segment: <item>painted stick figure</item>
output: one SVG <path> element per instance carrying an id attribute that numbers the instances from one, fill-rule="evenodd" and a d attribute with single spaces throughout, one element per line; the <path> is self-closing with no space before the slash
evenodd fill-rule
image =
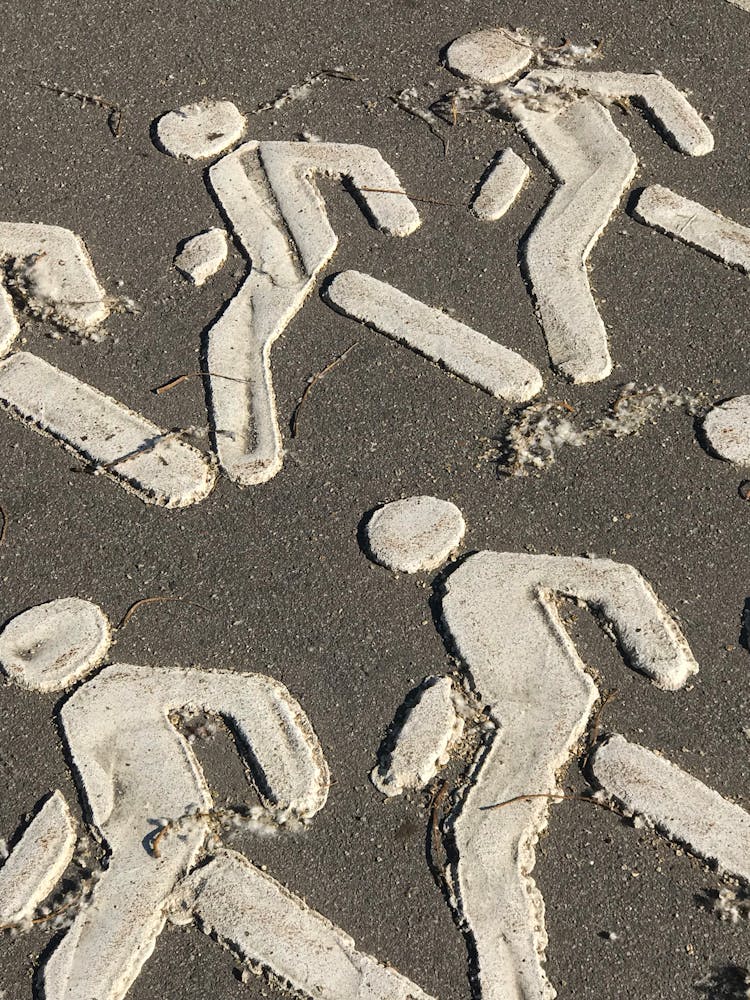
<path id="1" fill-rule="evenodd" d="M 443 577 L 441 619 L 484 711 L 495 728 L 471 772 L 470 784 L 448 826 L 457 859 L 449 872 L 451 898 L 473 954 L 478 990 L 484 1000 L 541 1000 L 555 995 L 540 963 L 546 941 L 543 900 L 530 874 L 535 862 L 534 845 L 546 824 L 551 799 L 560 791 L 559 774 L 569 762 L 591 716 L 599 694 L 560 619 L 556 600 L 565 597 L 579 600 L 603 616 L 613 628 L 626 663 L 663 689 L 676 690 L 698 669 L 684 637 L 647 582 L 633 567 L 602 559 L 571 558 L 485 551 L 468 556 Z M 391 568 L 408 572 L 438 568 L 461 542 L 465 524 L 459 510 L 452 504 L 427 496 L 390 503 L 374 513 L 365 526 L 370 557 Z M 421 764 L 444 750 L 439 730 L 424 716 L 423 727 L 413 721 L 405 744 L 412 752 L 394 756 L 375 781 L 386 794 L 397 794 L 411 777 L 430 771 Z M 449 726 L 453 724 L 444 698 L 436 697 L 432 706 L 439 706 Z M 421 751 L 415 733 L 430 734 L 427 748 Z"/>
<path id="2" fill-rule="evenodd" d="M 374 226 L 387 233 L 405 237 L 420 225 L 419 215 L 401 187 L 398 178 L 376 150 L 366 146 L 324 143 L 249 141 L 214 162 L 208 173 L 210 184 L 251 267 L 239 291 L 209 331 L 206 352 L 212 421 L 217 455 L 228 476 L 242 486 L 266 481 L 280 471 L 283 454 L 270 369 L 270 348 L 312 291 L 318 274 L 334 253 L 338 242 L 326 216 L 324 204 L 311 179 L 314 173 L 346 178 Z M 240 141 L 246 122 L 232 103 L 206 101 L 164 115 L 155 127 L 160 147 L 171 155 L 191 159 L 212 159 Z"/>
<path id="3" fill-rule="evenodd" d="M 213 468 L 197 450 L 113 398 L 29 352 L 13 348 L 20 328 L 10 296 L 0 281 L 0 407 L 77 455 L 98 473 L 106 476 L 147 502 L 170 507 L 182 507 L 203 499 L 210 492 L 215 478 Z M 0 223 L 0 263 L 10 266 L 10 275 L 16 294 L 34 315 L 93 340 L 110 310 L 108 299 L 97 279 L 84 242 L 71 230 L 40 224 Z"/>
<path id="4" fill-rule="evenodd" d="M 553 367 L 577 384 L 604 380 L 612 369 L 606 331 L 591 292 L 586 262 L 593 246 L 607 224 L 635 174 L 638 161 L 628 141 L 618 129 L 604 104 L 627 99 L 644 107 L 652 124 L 676 150 L 691 156 L 703 156 L 713 149 L 713 138 L 705 123 L 680 91 L 660 74 L 592 72 L 550 65 L 521 75 L 536 54 L 533 43 L 519 34 L 501 28 L 473 32 L 454 41 L 447 49 L 446 64 L 454 73 L 488 89 L 479 95 L 469 87 L 454 98 L 470 105 L 478 96 L 480 105 L 513 118 L 521 133 L 549 168 L 557 185 L 520 250 Z M 486 178 L 474 204 L 476 213 L 487 220 L 499 218 L 519 193 L 529 170 L 511 150 L 504 151 Z"/>
<path id="5" fill-rule="evenodd" d="M 213 163 L 208 172 L 209 183 L 251 267 L 240 289 L 208 332 L 206 359 L 215 447 L 222 467 L 240 486 L 268 481 L 282 466 L 283 450 L 272 385 L 270 347 L 301 307 L 336 250 L 337 241 L 314 181 L 315 174 L 342 178 L 375 228 L 401 238 L 414 232 L 421 220 L 393 170 L 374 148 L 344 143 L 252 141 L 243 143 Z M 516 402 L 529 400 L 541 389 L 541 373 L 520 356 L 473 329 L 409 297 L 389 285 L 353 270 L 336 276 L 324 293 L 324 300 L 337 309 L 369 325 L 494 396 Z M 244 131 L 244 120 L 232 103 L 205 101 L 164 115 L 155 126 L 159 147 L 174 156 L 192 159 L 212 157 L 236 144 Z M 226 240 L 215 228 L 188 240 L 176 258 L 176 266 L 200 284 L 226 259 Z"/>
<path id="6" fill-rule="evenodd" d="M 190 874 L 204 857 L 213 827 L 213 799 L 192 747 L 178 729 L 174 716 L 189 710 L 214 712 L 228 721 L 268 817 L 278 823 L 307 822 L 325 805 L 330 779 L 321 746 L 303 710 L 280 682 L 258 674 L 112 664 L 81 685 L 63 704 L 59 717 L 91 825 L 109 853 L 105 870 L 41 970 L 44 1000 L 91 1000 L 124 1000 L 169 917 L 183 923 L 197 920 L 255 968 L 261 967 L 307 996 L 341 1000 L 356 994 L 376 1000 L 430 1000 L 398 972 L 357 951 L 351 939 L 239 854 L 210 846 L 209 864 Z M 110 639 L 108 623 L 100 609 L 86 601 L 66 599 L 32 609 L 11 621 L 0 636 L 0 666 L 13 682 L 36 691 L 57 691 L 85 678 L 105 657 Z M 37 901 L 61 873 L 72 855 L 72 820 L 58 791 L 46 803 L 0 872 L 0 908 L 28 916 L 29 900 Z M 287 940 L 267 933 L 269 927 L 286 932 Z"/>

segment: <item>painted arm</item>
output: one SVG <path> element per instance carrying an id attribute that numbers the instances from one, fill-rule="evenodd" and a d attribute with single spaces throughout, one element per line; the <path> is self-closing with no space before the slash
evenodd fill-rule
<path id="1" fill-rule="evenodd" d="M 641 74 L 593 72 L 570 69 L 544 69 L 529 73 L 521 83 L 546 89 L 553 87 L 587 94 L 604 101 L 628 98 L 645 110 L 656 128 L 670 144 L 680 152 L 693 156 L 701 156 L 711 152 L 714 146 L 713 136 L 697 111 L 678 88 L 659 73 Z"/>
<path id="2" fill-rule="evenodd" d="M 218 671 L 189 677 L 189 702 L 223 716 L 237 733 L 240 752 L 248 764 L 261 794 L 276 812 L 290 812 L 302 819 L 309 819 L 323 807 L 327 798 L 330 776 L 321 745 L 303 709 L 280 682 L 263 675 Z"/>
<path id="3" fill-rule="evenodd" d="M 601 613 L 615 633 L 627 664 L 650 678 L 659 687 L 670 691 L 682 687 L 698 668 L 688 644 L 677 625 L 646 579 L 632 566 L 603 559 L 541 557 L 546 559 L 551 588 L 559 595 L 579 599 Z M 541 578 L 540 591 L 546 587 L 545 573 Z"/>

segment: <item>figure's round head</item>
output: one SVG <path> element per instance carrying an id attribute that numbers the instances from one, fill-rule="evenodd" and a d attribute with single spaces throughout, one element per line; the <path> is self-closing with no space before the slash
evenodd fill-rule
<path id="1" fill-rule="evenodd" d="M 165 152 L 175 157 L 195 160 L 214 158 L 237 143 L 245 132 L 246 119 L 232 102 L 205 99 L 199 102 L 187 105 L 163 115 L 156 123 L 157 145 Z"/>
<path id="2" fill-rule="evenodd" d="M 465 530 L 465 522 L 460 510 L 453 503 L 429 496 L 418 496 L 385 504 L 368 517 L 364 527 L 368 555 L 375 561 L 393 570 L 408 573 L 431 570 L 440 566 L 461 543 Z"/>
<path id="3" fill-rule="evenodd" d="M 450 44 L 445 55 L 446 66 L 457 75 L 487 85 L 495 85 L 511 79 L 519 74 L 529 64 L 534 54 L 532 47 L 513 37 L 510 32 L 502 28 L 477 30 L 460 37 Z"/>
<path id="4" fill-rule="evenodd" d="M 63 690 L 88 674 L 103 660 L 111 644 L 111 633 L 109 623 L 103 612 L 97 605 L 79 598 L 64 598 L 31 608 L 12 619 L 0 633 L 0 670 L 21 687 L 40 692 L 53 692 Z"/>

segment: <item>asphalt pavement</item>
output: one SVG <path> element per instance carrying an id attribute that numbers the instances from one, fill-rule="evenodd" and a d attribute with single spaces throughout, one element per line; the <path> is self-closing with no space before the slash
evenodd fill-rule
<path id="1" fill-rule="evenodd" d="M 460 671 L 438 631 L 431 574 L 399 575 L 370 563 L 360 546 L 363 515 L 385 501 L 426 493 L 455 502 L 467 520 L 464 549 L 604 556 L 637 566 L 679 621 L 701 669 L 684 691 L 662 692 L 625 667 L 609 637 L 572 604 L 571 633 L 582 656 L 617 693 L 600 724 L 661 753 L 726 796 L 750 809 L 748 650 L 742 635 L 742 611 L 750 595 L 747 543 L 750 508 L 738 489 L 750 474 L 707 453 L 694 416 L 674 405 L 628 437 L 597 436 L 583 447 L 560 447 L 553 465 L 528 477 L 503 474 L 502 439 L 517 412 L 377 333 L 334 312 L 314 293 L 272 349 L 272 368 L 286 453 L 282 470 L 266 484 L 241 489 L 223 476 L 205 501 L 180 511 L 146 505 L 24 425 L 0 413 L 0 503 L 7 519 L 0 555 L 0 621 L 41 602 L 74 595 L 96 602 L 117 626 L 133 602 L 158 595 L 181 599 L 141 605 L 115 634 L 114 662 L 254 670 L 280 679 L 304 707 L 321 741 L 333 778 L 328 803 L 303 834 L 267 838 L 240 830 L 231 843 L 352 936 L 361 949 L 392 965 L 440 1000 L 470 997 L 466 944 L 429 865 L 433 797 L 440 784 L 386 802 L 368 780 L 379 744 L 404 695 L 427 675 Z M 67 226 L 82 237 L 106 292 L 131 302 L 111 313 L 101 344 L 50 338 L 50 324 L 23 316 L 24 347 L 168 428 L 186 428 L 199 449 L 209 448 L 202 379 L 192 378 L 157 396 L 152 389 L 200 367 L 203 334 L 236 289 L 246 265 L 234 246 L 227 267 L 201 289 L 188 284 L 171 265 L 183 239 L 223 222 L 200 165 L 172 159 L 153 145 L 153 123 L 162 113 L 203 97 L 232 100 L 248 116 L 248 138 L 294 140 L 304 135 L 377 147 L 417 204 L 424 225 L 405 240 L 377 233 L 337 183 L 321 182 L 339 247 L 326 275 L 357 267 L 510 346 L 543 371 L 546 399 L 566 402 L 578 422 L 597 421 L 625 383 L 694 394 L 706 405 L 748 392 L 749 277 L 635 222 L 622 205 L 591 254 L 592 282 L 609 334 L 615 371 L 601 384 L 572 386 L 553 373 L 518 261 L 518 244 L 551 191 L 552 179 L 509 126 L 477 110 L 442 124 L 442 139 L 391 99 L 411 87 L 422 107 L 457 85 L 439 59 L 445 44 L 474 27 L 523 26 L 555 42 L 602 40 L 599 69 L 661 73 L 688 94 L 716 136 L 715 152 L 695 160 L 676 153 L 636 110 L 611 108 L 640 161 L 633 191 L 656 182 L 750 227 L 748 140 L 750 14 L 725 0 L 644 3 L 453 0 L 361 2 L 195 0 L 125 3 L 36 1 L 5 5 L 0 40 L 0 220 Z M 547 974 L 561 998 L 738 996 L 748 957 L 748 923 L 721 921 L 713 908 L 722 879 L 654 833 L 578 801 L 555 804 L 534 871 L 547 907 Z M 82 815 L 55 715 L 61 698 L 5 686 L 0 691 L 0 833 L 8 839 L 53 787 Z M 196 928 L 169 926 L 128 994 L 128 1000 L 223 1000 L 281 995 L 262 978 L 244 979 L 230 956 Z M 533 174 L 515 205 L 499 223 L 480 223 L 467 211 L 473 190 L 495 152 L 508 144 L 527 159 Z M 34 975 L 57 933 L 42 921 L 29 932 L 0 937 L 0 990 L 5 1000 L 32 1000 Z M 201 742 L 199 754 L 218 802 L 246 796 L 244 773 L 229 735 L 218 731 Z M 297 101 L 251 115 L 285 89 L 334 66 L 353 78 L 325 77 Z M 354 345 L 308 392 L 291 435 L 290 420 L 310 379 Z M 574 761 L 563 783 L 577 791 L 586 787 Z"/>

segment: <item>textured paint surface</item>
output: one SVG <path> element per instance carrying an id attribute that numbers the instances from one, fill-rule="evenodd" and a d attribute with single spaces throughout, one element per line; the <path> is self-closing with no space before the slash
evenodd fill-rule
<path id="1" fill-rule="evenodd" d="M 543 68 L 524 75 L 514 86 L 501 87 L 480 96 L 480 105 L 515 118 L 527 141 L 548 167 L 557 184 L 520 250 L 553 367 L 576 384 L 605 380 L 612 368 L 606 329 L 591 290 L 587 265 L 588 257 L 635 175 L 638 160 L 604 104 L 631 99 L 645 108 L 653 124 L 674 147 L 686 155 L 701 156 L 713 150 L 713 135 L 685 96 L 661 74 L 600 73 L 568 68 Z M 454 72 L 484 84 L 498 84 L 517 75 L 536 54 L 533 40 L 504 29 L 474 32 L 452 43 L 447 52 L 447 64 Z M 552 60 L 559 49 L 537 45 L 537 58 Z M 505 183 L 509 195 L 498 204 L 505 211 L 515 185 Z M 515 187 L 519 186 L 522 169 L 506 165 L 506 169 L 516 172 Z M 590 50 L 580 50 L 590 59 Z"/>
<path id="2" fill-rule="evenodd" d="M 452 502 L 429 496 L 421 496 L 391 502 L 376 510 L 368 520 L 365 530 L 370 553 L 376 561 L 393 570 L 409 573 L 429 570 L 441 565 L 460 544 L 465 531 L 465 522 L 459 509 Z"/>
<path id="3" fill-rule="evenodd" d="M 668 142 L 685 155 L 703 156 L 713 151 L 714 141 L 712 133 L 697 111 L 680 90 L 660 73 L 635 74 L 620 72 L 595 72 L 583 70 L 547 68 L 530 73 L 522 82 L 521 90 L 533 95 L 537 91 L 543 92 L 552 87 L 575 94 L 586 93 L 605 102 L 624 99 L 629 99 L 640 105 L 652 116 L 653 124 Z"/>
<path id="4" fill-rule="evenodd" d="M 497 156 L 491 165 L 488 172 L 481 182 L 479 188 L 472 202 L 472 211 L 481 221 L 496 221 L 504 216 L 516 200 L 530 175 L 530 170 L 521 158 L 511 149 L 504 149 Z"/>
<path id="5" fill-rule="evenodd" d="M 460 737 L 463 730 L 463 721 L 456 710 L 455 695 L 451 678 L 426 678 L 419 688 L 414 703 L 402 707 L 404 716 L 396 732 L 392 734 L 390 747 L 381 754 L 378 765 L 371 774 L 372 782 L 380 792 L 388 797 L 401 794 L 405 789 L 419 789 L 427 785 L 447 761 L 452 744 Z"/>
<path id="6" fill-rule="evenodd" d="M 750 229 L 723 216 L 660 185 L 654 185 L 644 189 L 632 211 L 636 219 L 663 232 L 669 236 L 687 244 L 731 267 L 750 275 Z"/>
<path id="7" fill-rule="evenodd" d="M 73 856 L 76 839 L 75 826 L 68 807 L 60 792 L 56 791 L 50 796 L 24 831 L 22 836 L 0 868 L 0 924 L 21 924 L 32 919 L 37 907 L 55 887 Z"/>
<path id="8" fill-rule="evenodd" d="M 216 228 L 212 228 L 205 232 L 197 235 L 187 241 L 175 258 L 174 263 L 179 270 L 197 286 L 202 285 L 220 269 L 226 261 L 228 250 L 226 231 Z"/>
<path id="9" fill-rule="evenodd" d="M 538 370 L 517 354 L 442 312 L 415 300 L 392 286 L 357 271 L 346 271 L 336 276 L 325 290 L 327 302 L 346 315 L 363 322 L 431 360 L 440 364 L 457 376 L 498 398 L 511 402 L 523 402 L 532 398 L 542 389 L 542 377 Z"/>
<path id="10" fill-rule="evenodd" d="M 205 100 L 167 113 L 157 121 L 156 132 L 160 145 L 170 155 L 192 159 L 207 159 L 215 157 L 239 141 L 245 129 L 245 119 L 232 102 Z"/>
<path id="11" fill-rule="evenodd" d="M 94 466 L 101 474 L 111 478 L 146 502 L 168 507 L 184 507 L 203 499 L 214 485 L 214 469 L 199 451 L 98 390 L 29 353 L 17 351 L 0 362 L 0 407 L 51 437 Z"/>
<path id="12" fill-rule="evenodd" d="M 267 975 L 271 980 L 294 993 L 318 1000 L 432 1000 L 428 995 L 394 969 L 357 950 L 351 937 L 240 855 L 227 851 L 190 877 L 176 899 L 177 907 L 195 912 L 204 931 L 214 936 L 257 973 Z"/>
<path id="13" fill-rule="evenodd" d="M 710 448 L 720 457 L 738 466 L 750 466 L 750 396 L 739 396 L 711 409 L 703 420 L 703 433 Z"/>
<path id="14" fill-rule="evenodd" d="M 521 251 L 553 366 L 576 383 L 600 381 L 610 374 L 612 366 L 606 330 L 590 289 L 587 259 L 635 174 L 637 161 L 627 139 L 617 130 L 608 111 L 591 98 L 577 101 L 559 113 L 525 110 L 520 120 L 522 130 L 552 172 L 559 184 L 534 226 Z"/>
<path id="15" fill-rule="evenodd" d="M 446 52 L 446 64 L 451 71 L 461 76 L 479 81 L 486 84 L 495 85 L 522 71 L 529 63 L 533 57 L 533 50 L 529 47 L 523 47 L 514 43 L 507 30 L 502 28 L 480 30 L 463 36 L 451 43 Z"/>
<path id="16" fill-rule="evenodd" d="M 45 692 L 62 690 L 86 675 L 104 659 L 111 642 L 110 624 L 100 608 L 88 601 L 77 598 L 63 598 L 33 607 L 13 618 L 0 633 L 0 669 L 15 683 L 30 689 Z"/>
<path id="17" fill-rule="evenodd" d="M 592 762 L 593 774 L 604 790 L 627 810 L 644 818 L 673 841 L 684 845 L 693 853 L 723 874 L 750 884 L 750 813 L 661 756 L 618 735 L 614 735 L 598 748 Z"/>
<path id="18" fill-rule="evenodd" d="M 85 331 L 96 327 L 108 317 L 109 309 L 104 291 L 97 280 L 85 244 L 75 233 L 63 228 L 32 223 L 1 223 L 0 228 L 0 261 L 13 264 L 12 274 L 17 287 L 30 310 L 44 318 L 51 318 L 60 325 L 74 330 Z M 19 327 L 8 292 L 0 282 L 0 355 L 6 353 L 17 336 Z"/>
<path id="19" fill-rule="evenodd" d="M 3 621 L 30 605 L 72 593 L 94 600 L 116 619 L 139 597 L 174 594 L 183 601 L 145 605 L 118 634 L 118 660 L 268 671 L 294 691 L 315 724 L 335 780 L 328 803 L 302 835 L 235 833 L 231 845 L 355 939 L 357 946 L 442 1000 L 468 998 L 467 952 L 424 856 L 431 790 L 383 801 L 368 779 L 377 747 L 402 695 L 427 674 L 456 670 L 433 624 L 428 578 L 392 575 L 363 559 L 356 535 L 360 516 L 385 499 L 428 493 L 458 502 L 469 524 L 465 548 L 599 554 L 637 565 L 677 614 L 703 668 L 699 683 L 664 695 L 625 670 L 607 636 L 574 605 L 562 610 L 582 659 L 602 672 L 602 690 L 619 689 L 601 724 L 660 751 L 729 798 L 749 803 L 747 652 L 738 640 L 747 587 L 748 506 L 737 494 L 746 473 L 697 447 L 692 420 L 675 408 L 628 437 L 597 436 L 586 448 L 561 447 L 543 475 L 499 479 L 495 456 L 507 417 L 496 401 L 329 309 L 313 294 L 273 349 L 272 365 L 285 451 L 283 474 L 261 488 L 241 491 L 225 480 L 202 503 L 178 512 L 143 504 L 19 422 L 1 417 Z M 390 4 L 380 9 L 310 0 L 248 4 L 52 2 L 7 5 L 3 12 L 1 219 L 54 223 L 83 235 L 101 284 L 111 296 L 131 295 L 141 314 L 112 308 L 103 342 L 93 349 L 16 309 L 28 350 L 132 407 L 162 428 L 206 428 L 205 384 L 197 376 L 156 397 L 152 387 L 203 367 L 201 336 L 241 280 L 236 240 L 226 267 L 197 289 L 170 267 L 174 249 L 184 238 L 223 223 L 205 187 L 203 165 L 157 155 L 148 134 L 154 116 L 203 96 L 228 97 L 250 113 L 320 69 L 340 65 L 357 80 L 323 80 L 307 97 L 249 118 L 253 139 L 295 140 L 302 133 L 378 147 L 420 209 L 425 225 L 408 240 L 388 239 L 369 226 L 337 182 L 320 182 L 341 247 L 332 268 L 367 271 L 514 349 L 544 372 L 547 395 L 578 430 L 605 419 L 622 383 L 701 395 L 709 404 L 748 393 L 748 278 L 617 213 L 591 253 L 592 283 L 617 367 L 606 385 L 566 385 L 553 374 L 518 266 L 517 245 L 554 183 L 509 122 L 478 112 L 441 119 L 448 155 L 423 121 L 401 111 L 389 98 L 412 85 L 424 105 L 464 82 L 441 67 L 443 47 L 464 32 L 508 22 L 545 34 L 551 45 L 602 43 L 592 70 L 661 70 L 699 108 L 716 137 L 716 153 L 690 161 L 664 146 L 640 115 L 612 105 L 611 114 L 643 162 L 634 186 L 660 183 L 749 226 L 747 12 L 722 0 L 638 4 L 585 0 L 500 7 L 492 0 Z M 562 997 L 628 996 L 677 1000 L 704 996 L 693 984 L 716 976 L 704 995 L 729 993 L 731 966 L 748 967 L 746 916 L 735 925 L 710 911 L 721 879 L 654 836 L 588 804 L 557 804 L 533 873 L 547 903 L 548 976 Z M 57 699 L 5 685 L 0 693 L 0 832 L 7 837 L 52 787 L 75 799 L 53 714 Z M 127 999 L 238 1000 L 274 991 L 263 982 L 239 983 L 232 958 L 207 937 L 189 928 L 165 932 Z M 496 150 L 509 145 L 533 168 L 530 181 L 501 223 L 479 224 L 467 209 L 476 183 Z M 32 1000 L 34 966 L 58 934 L 54 920 L 0 941 L 0 984 L 10 1000 Z M 243 768 L 223 733 L 195 740 L 217 803 L 243 801 Z M 40 79 L 99 94 L 125 107 L 121 137 L 110 134 L 107 110 L 42 89 Z M 358 347 L 308 395 L 296 439 L 285 427 L 309 379 L 357 339 Z M 437 783 L 452 779 L 464 761 L 456 756 Z M 573 763 L 565 787 L 582 788 Z"/>

